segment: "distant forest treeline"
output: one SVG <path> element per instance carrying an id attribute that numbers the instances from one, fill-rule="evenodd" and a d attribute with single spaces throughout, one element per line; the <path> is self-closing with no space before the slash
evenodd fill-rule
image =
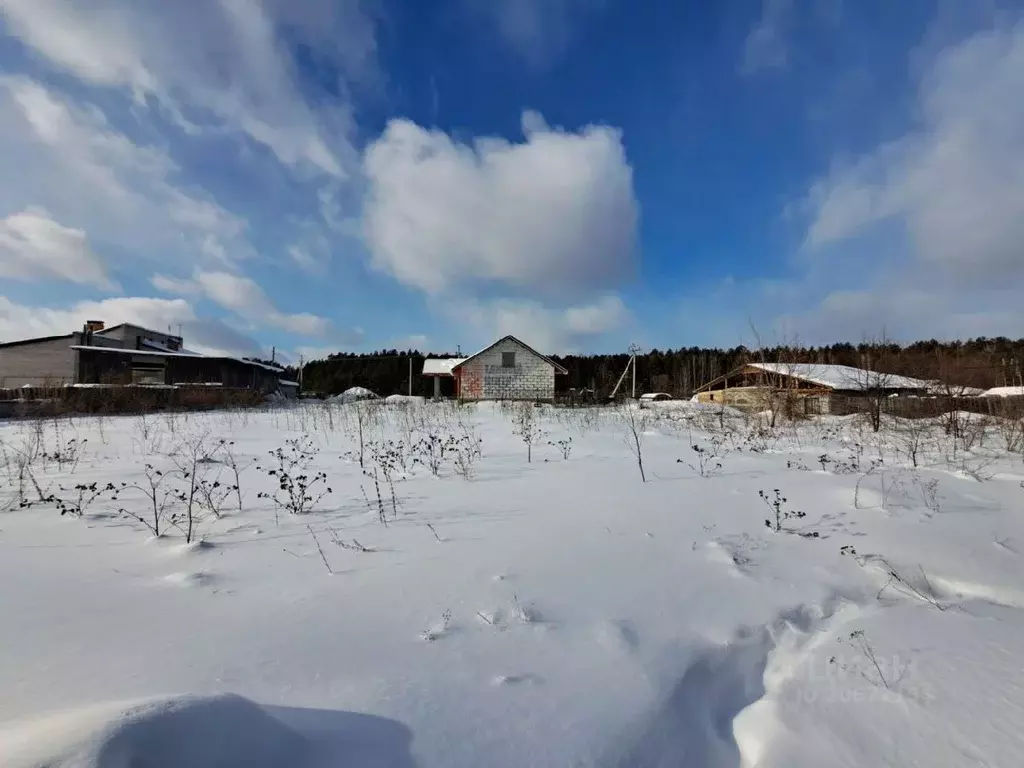
<path id="1" fill-rule="evenodd" d="M 965 342 L 920 341 L 907 345 L 888 343 L 837 344 L 818 347 L 776 347 L 754 350 L 741 346 L 730 349 L 681 348 L 676 350 L 653 350 L 637 356 L 637 393 L 652 391 L 666 392 L 681 397 L 689 396 L 696 388 L 746 362 L 813 362 L 867 367 L 876 370 L 979 387 L 1024 384 L 1024 339 L 1012 340 L 1000 337 L 971 339 Z M 420 375 L 425 357 L 448 357 L 452 355 L 392 350 L 364 354 L 338 353 L 303 366 L 303 391 L 334 395 L 356 385 L 384 395 L 407 392 L 411 356 L 413 394 L 432 396 L 433 381 Z M 628 363 L 629 354 L 551 356 L 569 371 L 569 375 L 556 377 L 556 390 L 594 389 L 599 397 L 609 395 Z M 452 382 L 444 379 L 442 393 L 452 394 Z M 628 394 L 631 376 L 622 384 Z"/>

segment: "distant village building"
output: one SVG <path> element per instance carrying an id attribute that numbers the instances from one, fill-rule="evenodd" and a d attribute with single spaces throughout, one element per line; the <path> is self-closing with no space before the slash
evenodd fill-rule
<path id="1" fill-rule="evenodd" d="M 567 375 L 566 369 L 513 336 L 507 336 L 466 358 L 429 358 L 424 361 L 423 376 L 434 378 L 434 395 L 440 396 L 442 379 L 449 378 L 453 379 L 455 397 L 464 400 L 507 400 L 550 401 L 554 399 L 555 375 Z"/>
<path id="2" fill-rule="evenodd" d="M 1024 398 L 1024 386 L 1002 386 L 995 387 L 985 391 L 981 394 L 982 397 L 997 398 Z"/>
<path id="3" fill-rule="evenodd" d="M 807 414 L 843 413 L 855 410 L 856 400 L 872 396 L 926 395 L 934 383 L 850 366 L 807 363 L 748 363 L 705 384 L 696 390 L 694 399 L 703 403 L 720 403 L 744 410 L 758 411 L 782 404 L 789 410 Z"/>
<path id="4" fill-rule="evenodd" d="M 282 367 L 228 356 L 202 355 L 185 349 L 182 337 L 126 323 L 106 328 L 101 321 L 90 321 L 81 331 L 62 335 L 0 343 L 0 389 L 37 388 L 83 385 L 126 385 L 165 386 L 183 384 L 206 385 L 273 392 L 283 390 L 292 395 L 297 389 L 295 382 L 281 382 Z"/>

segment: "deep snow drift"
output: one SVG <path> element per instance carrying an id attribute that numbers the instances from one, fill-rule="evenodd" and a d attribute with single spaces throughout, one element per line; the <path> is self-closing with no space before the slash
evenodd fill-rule
<path id="1" fill-rule="evenodd" d="M 698 768 L 861 766 L 1016 766 L 1024 749 L 1024 567 L 1024 465 L 1009 425 L 957 418 L 954 438 L 939 424 L 906 421 L 874 434 L 854 417 L 769 428 L 734 413 L 680 402 L 619 411 L 411 403 L 291 404 L 259 412 L 27 421 L 0 426 L 0 475 L 8 508 L 0 514 L 0 766 L 22 768 L 442 766 L 691 766 Z"/>

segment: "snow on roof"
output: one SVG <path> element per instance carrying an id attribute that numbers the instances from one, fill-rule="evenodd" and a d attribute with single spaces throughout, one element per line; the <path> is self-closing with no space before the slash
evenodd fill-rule
<path id="1" fill-rule="evenodd" d="M 764 371 L 793 377 L 829 388 L 851 390 L 866 390 L 880 384 L 884 389 L 926 389 L 930 386 L 929 382 L 902 376 L 874 372 L 850 366 L 826 364 L 802 363 L 749 363 L 750 366 Z"/>
<path id="2" fill-rule="evenodd" d="M 468 358 L 457 357 L 444 359 L 430 358 L 425 359 L 423 368 L 422 375 L 427 376 L 448 376 L 452 375 L 452 369 L 463 362 Z"/>
<path id="3" fill-rule="evenodd" d="M 279 379 L 279 385 L 299 387 L 299 382 L 290 380 Z"/>
<path id="4" fill-rule="evenodd" d="M 1002 386 L 987 390 L 980 396 L 987 397 L 1017 397 L 1024 396 L 1024 386 Z"/>

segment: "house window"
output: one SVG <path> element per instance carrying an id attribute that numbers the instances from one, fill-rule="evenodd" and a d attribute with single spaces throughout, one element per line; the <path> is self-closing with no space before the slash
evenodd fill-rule
<path id="1" fill-rule="evenodd" d="M 515 368 L 515 352 L 502 352 L 502 368 Z"/>
<path id="2" fill-rule="evenodd" d="M 710 395 L 709 399 L 712 401 L 716 400 L 715 399 L 715 397 L 714 393 L 710 393 Z"/>

